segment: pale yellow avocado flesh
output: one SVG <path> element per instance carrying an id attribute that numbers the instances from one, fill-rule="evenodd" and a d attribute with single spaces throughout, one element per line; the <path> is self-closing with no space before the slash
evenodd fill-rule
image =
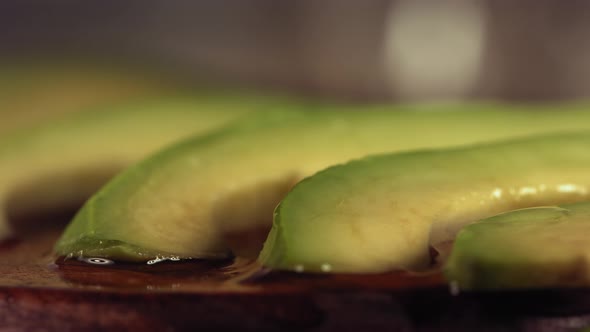
<path id="1" fill-rule="evenodd" d="M 576 204 L 560 206 L 551 206 L 523 209 L 502 214 L 470 224 L 460 231 L 454 243 L 452 253 L 444 268 L 446 278 L 460 289 L 480 290 L 522 288 L 590 286 L 590 243 L 588 239 L 590 232 L 590 201 Z"/>
<path id="2" fill-rule="evenodd" d="M 437 112 L 417 111 L 410 107 L 366 109 L 362 112 L 278 112 L 263 114 L 204 137 L 193 138 L 161 151 L 120 174 L 91 198 L 68 227 L 55 248 L 59 255 L 105 257 L 118 260 L 145 261 L 158 257 L 211 258 L 227 257 L 231 250 L 224 233 L 270 227 L 273 209 L 291 185 L 300 179 L 326 167 L 374 153 L 409 150 L 418 148 L 452 146 L 539 133 L 590 128 L 590 114 L 582 110 L 570 112 L 540 112 L 535 114 L 515 109 L 503 111 L 466 105 L 457 110 L 452 107 L 430 107 Z M 325 191 L 309 198 L 331 204 L 335 193 Z M 438 173 L 425 171 L 436 166 L 427 163 L 418 166 L 424 168 L 424 179 Z M 297 260 L 289 261 L 276 267 L 293 269 Z M 413 187 L 408 183 L 403 188 L 404 194 L 412 195 Z M 458 200 L 452 208 L 460 212 L 464 204 Z M 319 205 L 311 219 L 323 215 Z M 461 174 L 466 166 L 457 164 L 456 172 Z M 296 240 L 304 244 L 306 240 L 293 233 Z M 345 192 L 340 195 L 341 203 L 346 203 Z M 336 237 L 327 237 L 333 242 L 343 243 Z M 433 199 L 444 200 L 442 191 Z M 427 201 L 419 207 L 429 207 L 431 200 Z M 360 246 L 352 252 L 364 252 Z"/>
<path id="3" fill-rule="evenodd" d="M 164 146 L 182 138 L 211 130 L 250 113 L 268 107 L 274 108 L 278 103 L 271 98 L 261 98 L 252 96 L 223 94 L 208 96 L 157 98 L 140 102 L 127 103 L 94 112 L 81 112 L 14 132 L 0 138 L 0 240 L 13 235 L 14 228 L 10 223 L 11 216 L 68 207 L 73 203 L 80 204 L 120 170 Z"/>
<path id="4" fill-rule="evenodd" d="M 471 222 L 503 212 L 526 207 L 582 201 L 590 199 L 590 132 L 576 134 L 549 135 L 462 148 L 420 151 L 370 157 L 327 169 L 297 184 L 276 209 L 273 227 L 258 260 L 269 268 L 313 272 L 375 273 L 401 269 L 426 269 L 430 264 L 429 244 L 452 240 L 460 228 Z"/>

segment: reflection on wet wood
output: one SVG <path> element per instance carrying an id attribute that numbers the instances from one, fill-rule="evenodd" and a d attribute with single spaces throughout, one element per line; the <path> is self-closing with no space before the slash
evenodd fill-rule
<path id="1" fill-rule="evenodd" d="M 305 328 L 314 331 L 400 330 L 405 331 L 425 331 L 439 326 L 454 331 L 570 331 L 574 327 L 590 325 L 590 291 L 574 289 L 452 295 L 438 272 L 420 275 L 400 272 L 377 275 L 316 275 L 267 271 L 250 259 L 241 258 L 216 262 L 198 261 L 164 262 L 152 265 L 115 263 L 110 265 L 91 264 L 75 259 L 65 260 L 54 257 L 51 249 L 60 232 L 55 230 L 26 233 L 26 238 L 9 240 L 0 244 L 0 329 L 7 327 L 18 330 L 42 328 L 50 330 L 99 330 L 103 329 L 186 330 L 197 328 L 208 330 L 237 330 L 276 331 Z"/>

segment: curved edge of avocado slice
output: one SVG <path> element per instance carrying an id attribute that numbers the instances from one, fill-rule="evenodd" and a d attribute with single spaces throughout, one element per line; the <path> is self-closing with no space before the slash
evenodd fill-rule
<path id="1" fill-rule="evenodd" d="M 43 211 L 68 207 L 73 203 L 80 204 L 88 198 L 116 173 L 145 156 L 179 139 L 207 132 L 253 112 L 282 105 L 283 101 L 254 96 L 228 95 L 221 96 L 194 96 L 188 95 L 165 98 L 153 98 L 139 102 L 131 102 L 94 111 L 78 113 L 14 132 L 0 139 L 0 239 L 11 236 L 16 228 L 9 222 L 33 211 Z"/>
<path id="2" fill-rule="evenodd" d="M 460 231 L 455 240 L 451 254 L 444 268 L 446 278 L 463 290 L 479 290 L 525 288 L 586 286 L 590 285 L 590 245 L 588 239 L 590 232 L 590 201 L 569 205 L 531 208 L 508 212 L 470 224 Z"/>
<path id="3" fill-rule="evenodd" d="M 326 169 L 297 184 L 276 209 L 273 227 L 259 259 L 263 265 L 275 269 L 316 272 L 375 273 L 399 269 L 419 269 L 427 267 L 430 261 L 429 244 L 455 238 L 456 231 L 466 224 L 502 212 L 525 207 L 581 201 L 590 198 L 590 132 L 573 134 L 551 135 L 452 149 L 430 150 L 370 157 Z"/>

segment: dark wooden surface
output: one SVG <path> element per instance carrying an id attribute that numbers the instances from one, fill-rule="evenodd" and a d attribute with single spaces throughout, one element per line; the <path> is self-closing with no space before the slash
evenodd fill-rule
<path id="1" fill-rule="evenodd" d="M 487 293 L 463 293 L 452 295 L 439 274 L 413 275 L 404 272 L 370 276 L 348 275 L 312 275 L 268 272 L 249 260 L 241 259 L 210 263 L 201 261 L 165 262 L 153 265 L 131 264 L 94 265 L 74 259 L 65 261 L 53 256 L 51 248 L 60 231 L 47 229 L 5 242 L 0 245 L 0 331 L 148 330 L 152 331 L 201 330 L 229 330 L 276 331 L 293 330 L 316 331 L 434 331 L 576 331 L 590 324 L 590 291 L 578 289 Z"/>

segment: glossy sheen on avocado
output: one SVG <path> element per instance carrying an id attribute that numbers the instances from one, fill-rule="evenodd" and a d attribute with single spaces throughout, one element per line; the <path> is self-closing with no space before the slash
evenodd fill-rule
<path id="1" fill-rule="evenodd" d="M 460 231 L 455 241 L 451 255 L 445 267 L 446 277 L 462 289 L 493 289 L 516 288 L 578 286 L 590 286 L 590 243 L 588 239 L 590 232 L 590 203 L 585 202 L 571 205 L 531 208 L 506 213 L 476 222 L 467 226 Z"/>
<path id="2" fill-rule="evenodd" d="M 276 208 L 273 226 L 259 259 L 266 266 L 276 269 L 321 272 L 375 273 L 399 269 L 419 269 L 429 266 L 429 244 L 453 239 L 458 229 L 466 224 L 502 212 L 526 207 L 588 200 L 590 193 L 590 132 L 577 134 L 549 135 L 462 148 L 418 151 L 370 157 L 327 169 L 299 183 Z"/>
<path id="3" fill-rule="evenodd" d="M 97 256 L 120 260 L 145 261 L 157 257 L 212 258 L 227 257 L 231 250 L 225 238 L 225 232 L 239 232 L 253 228 L 270 228 L 273 208 L 296 181 L 328 166 L 375 153 L 464 144 L 545 132 L 569 130 L 589 127 L 590 114 L 582 111 L 566 112 L 541 112 L 531 117 L 531 113 L 515 110 L 503 111 L 487 110 L 475 111 L 468 105 L 461 110 L 438 108 L 438 112 L 416 111 L 402 108 L 396 109 L 366 110 L 362 112 L 321 111 L 311 112 L 273 112 L 257 116 L 207 136 L 187 140 L 152 156 L 119 175 L 91 198 L 68 227 L 55 248 L 58 254 L 69 256 Z M 309 196 L 310 200 L 326 203 L 328 209 L 332 203 L 346 204 L 346 193 L 326 190 Z M 407 165 L 408 170 L 423 167 L 423 172 L 436 165 L 419 162 L 416 167 Z M 299 239 L 296 231 L 292 240 L 305 244 L 306 238 Z M 322 210 L 315 210 L 311 220 L 322 216 Z M 307 210 L 294 208 L 294 216 Z M 408 185 L 402 189 L 412 194 L 412 187 Z M 294 266 L 289 260 L 284 267 L 290 269 Z M 335 184 L 339 182 L 337 175 L 333 180 Z M 262 260 L 275 263 L 275 259 Z M 423 173 L 425 179 L 432 175 Z M 457 172 L 464 172 L 458 165 Z M 335 203 L 332 197 L 340 197 Z"/>

